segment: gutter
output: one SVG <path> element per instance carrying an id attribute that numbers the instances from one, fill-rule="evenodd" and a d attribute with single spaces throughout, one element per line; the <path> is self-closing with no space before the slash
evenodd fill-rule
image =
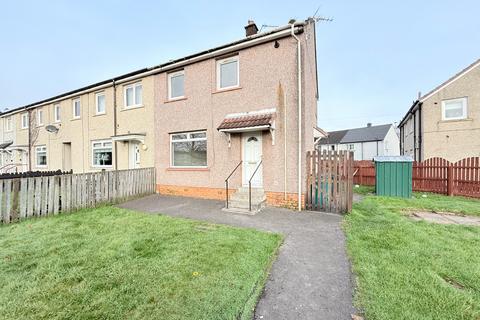
<path id="1" fill-rule="evenodd" d="M 297 76 L 298 84 L 297 82 L 298 96 L 298 129 L 298 181 L 297 189 L 298 187 L 297 193 L 298 211 L 301 211 L 302 207 L 301 198 L 301 186 L 302 170 L 301 166 L 302 156 L 302 135 L 301 121 L 302 99 L 302 88 L 301 75 L 302 77 L 301 68 L 301 43 L 299 38 L 295 34 L 295 25 L 293 22 L 291 25 L 291 35 L 297 42 Z"/>
<path id="2" fill-rule="evenodd" d="M 295 33 L 302 33 L 305 22 L 297 22 L 271 31 L 270 33 L 252 36 L 227 45 L 208 50 L 189 56 L 169 62 L 150 68 L 146 68 L 136 71 L 95 84 L 57 96 L 52 98 L 28 105 L 2 113 L 1 115 L 12 114 L 28 109 L 34 108 L 46 105 L 70 98 L 76 97 L 80 95 L 110 87 L 113 80 L 118 84 L 124 83 L 148 76 L 160 73 L 205 60 L 268 42 L 274 40 L 292 35 L 296 38 Z"/>

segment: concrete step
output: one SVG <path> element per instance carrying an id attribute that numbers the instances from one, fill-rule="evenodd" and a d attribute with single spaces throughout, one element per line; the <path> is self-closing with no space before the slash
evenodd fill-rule
<path id="1" fill-rule="evenodd" d="M 232 208 L 248 209 L 249 208 L 249 204 L 248 200 L 245 201 L 241 200 L 230 200 L 229 203 L 229 207 Z M 251 206 L 252 206 L 252 210 L 259 210 L 263 208 L 265 206 L 266 200 L 262 200 L 264 201 L 252 201 Z"/>
<path id="2" fill-rule="evenodd" d="M 230 207 L 227 209 L 228 208 L 224 208 L 221 210 L 229 213 L 240 214 L 250 215 L 254 215 L 260 211 L 261 210 L 255 210 L 249 211 L 248 209 L 234 208 Z"/>
<path id="3" fill-rule="evenodd" d="M 249 193 L 248 188 L 241 187 L 233 194 L 232 194 L 230 199 L 233 200 L 244 201 L 248 201 L 249 197 Z M 251 198 L 254 203 L 261 202 L 266 200 L 266 196 L 264 190 L 259 188 L 252 188 L 251 193 Z"/>
<path id="4" fill-rule="evenodd" d="M 232 200 L 243 201 L 247 201 L 248 203 L 249 197 L 248 193 L 237 193 L 239 192 L 236 193 L 231 195 L 230 199 Z M 253 194 L 252 192 L 251 200 L 252 198 L 252 202 L 261 202 L 266 200 L 266 195 L 264 194 Z"/>
<path id="5" fill-rule="evenodd" d="M 224 210 L 230 212 L 239 213 L 254 214 L 264 208 L 266 203 L 266 196 L 263 188 L 252 188 L 251 193 L 251 212 L 249 209 L 249 187 L 240 187 L 235 193 L 230 196 L 229 204 L 229 208 Z"/>

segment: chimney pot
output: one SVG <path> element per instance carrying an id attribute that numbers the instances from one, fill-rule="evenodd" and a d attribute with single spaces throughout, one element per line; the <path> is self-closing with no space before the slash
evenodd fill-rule
<path id="1" fill-rule="evenodd" d="M 245 27 L 246 37 L 251 36 L 257 34 L 258 30 L 258 28 L 254 21 L 252 20 L 248 20 L 248 22 L 246 26 Z"/>
<path id="2" fill-rule="evenodd" d="M 372 125 L 372 123 L 367 123 L 367 127 L 371 127 Z"/>

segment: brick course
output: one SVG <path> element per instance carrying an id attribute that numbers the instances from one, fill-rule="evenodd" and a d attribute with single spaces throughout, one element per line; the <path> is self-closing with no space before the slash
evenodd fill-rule
<path id="1" fill-rule="evenodd" d="M 220 200 L 225 200 L 225 189 L 217 188 L 201 187 L 183 186 L 165 185 L 157 184 L 155 192 L 166 195 L 183 196 L 197 198 Z M 271 206 L 284 207 L 293 209 L 297 209 L 297 193 L 288 193 L 285 200 L 283 192 L 274 192 L 266 191 L 267 204 Z M 302 208 L 304 208 L 305 201 L 303 193 L 302 196 Z M 229 189 L 229 193 L 232 194 L 237 190 L 234 189 Z"/>

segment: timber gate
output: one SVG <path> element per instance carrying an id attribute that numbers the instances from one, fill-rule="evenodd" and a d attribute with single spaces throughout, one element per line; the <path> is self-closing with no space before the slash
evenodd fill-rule
<path id="1" fill-rule="evenodd" d="M 323 152 L 317 151 L 311 151 L 307 152 L 306 161 L 306 190 L 305 201 L 306 209 L 310 210 L 339 213 L 346 213 L 351 211 L 353 199 L 353 152 L 343 151 L 328 151 L 324 150 Z"/>

